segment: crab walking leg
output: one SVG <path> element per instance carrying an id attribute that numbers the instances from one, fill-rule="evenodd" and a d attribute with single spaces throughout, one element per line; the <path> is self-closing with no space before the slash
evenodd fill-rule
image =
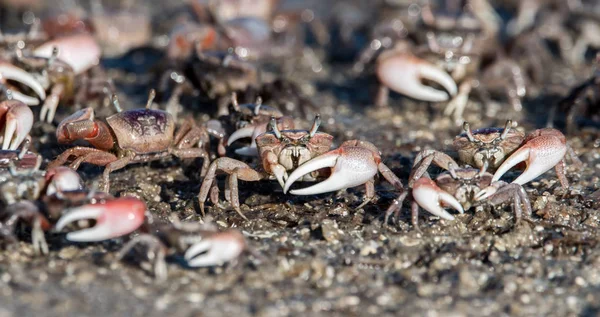
<path id="1" fill-rule="evenodd" d="M 410 191 L 404 190 L 400 193 L 400 194 L 388 208 L 386 211 L 384 221 L 384 225 L 388 225 L 387 224 L 391 215 L 393 214 L 396 219 L 397 219 L 403 203 L 407 196 L 409 192 Z"/>
<path id="2" fill-rule="evenodd" d="M 353 187 L 365 184 L 374 178 L 378 171 L 378 163 L 375 159 L 371 150 L 362 147 L 354 146 L 342 146 L 342 147 L 319 156 L 310 160 L 298 167 L 295 171 L 290 174 L 284 187 L 284 193 L 287 192 L 292 184 L 303 176 L 317 170 L 328 167 L 332 168 L 331 175 L 328 179 L 310 187 L 289 191 L 294 195 L 310 195 L 330 192 Z"/>
<path id="3" fill-rule="evenodd" d="M 49 96 L 45 99 L 42 107 L 40 113 L 40 120 L 50 123 L 53 121 L 60 99 L 64 92 L 64 84 L 57 84 L 53 86 L 53 87 Z"/>
<path id="4" fill-rule="evenodd" d="M 47 168 L 49 169 L 57 167 L 63 165 L 72 156 L 79 157 L 87 155 L 89 153 L 108 153 L 103 151 L 98 149 L 85 147 L 81 146 L 75 146 L 77 147 L 70 148 L 65 151 L 58 156 L 54 161 L 50 162 Z M 112 160 L 109 162 L 107 164 L 118 159 L 115 155 L 109 153 L 112 157 Z"/>
<path id="5" fill-rule="evenodd" d="M 447 220 L 454 220 L 454 217 L 442 207 L 447 204 L 462 214 L 464 211 L 462 206 L 454 197 L 437 186 L 435 182 L 428 178 L 421 178 L 415 182 L 412 192 L 415 202 L 422 208 L 437 216 Z"/>
<path id="6" fill-rule="evenodd" d="M 116 156 L 111 153 L 106 152 L 98 150 L 96 151 L 91 151 L 75 159 L 69 166 L 71 168 L 75 170 L 79 169 L 80 164 L 88 162 L 100 166 L 105 166 L 112 162 L 117 160 Z"/>
<path id="7" fill-rule="evenodd" d="M 497 170 L 492 178 L 492 182 L 498 181 L 506 172 L 519 163 L 525 162 L 527 166 L 524 172 L 512 182 L 522 185 L 536 178 L 557 165 L 563 160 L 567 151 L 567 147 L 565 137 L 558 130 L 547 128 L 549 129 L 541 129 L 536 131 L 523 146 L 516 151 L 507 159 L 503 163 Z M 558 167 L 557 172 L 565 172 Z M 561 184 L 564 186 L 569 184 Z"/>
<path id="8" fill-rule="evenodd" d="M 413 169 L 409 177 L 409 181 L 408 186 L 411 187 L 413 186 L 414 182 L 418 180 L 424 176 L 428 176 L 427 170 L 430 166 L 433 163 L 438 166 L 447 170 L 449 170 L 451 165 L 458 166 L 458 164 L 448 155 L 442 152 L 434 150 L 423 150 L 417 155 L 413 164 Z"/>
<path id="9" fill-rule="evenodd" d="M 110 186 L 110 173 L 117 170 L 121 169 L 128 165 L 132 160 L 135 155 L 133 154 L 129 154 L 131 155 L 120 158 L 115 161 L 111 162 L 108 164 L 106 166 L 102 177 L 104 182 L 104 186 L 103 191 L 107 193 L 109 192 Z"/>
<path id="10" fill-rule="evenodd" d="M 237 258 L 245 249 L 245 241 L 243 236 L 240 232 L 233 230 L 229 230 L 221 233 L 217 233 L 191 246 L 186 252 L 184 256 L 189 265 L 193 267 L 200 267 L 222 265 Z"/>
<path id="11" fill-rule="evenodd" d="M 150 234 L 140 234 L 127 242 L 117 254 L 114 261 L 120 261 L 135 247 L 140 244 L 146 245 L 147 249 L 146 253 L 148 257 L 153 263 L 153 271 L 154 275 L 158 281 L 166 281 L 168 273 L 167 270 L 167 265 L 165 260 L 166 254 L 166 247 L 159 238 Z M 149 256 L 151 254 L 155 255 L 152 257 Z"/>
<path id="12" fill-rule="evenodd" d="M 10 64 L 6 63 L 0 62 L 0 81 L 5 80 L 12 80 L 20 83 L 27 86 L 33 90 L 37 95 L 40 100 L 46 100 L 46 94 L 45 90 L 41 84 L 30 74 L 24 70 Z M 19 93 L 17 94 L 13 93 L 13 98 L 17 100 L 21 101 L 29 105 L 38 105 L 39 101 L 33 97 L 24 95 Z M 21 96 L 27 97 L 22 99 Z"/>
<path id="13" fill-rule="evenodd" d="M 263 174 L 255 171 L 249 167 L 246 163 L 234 159 L 223 157 L 215 160 L 210 165 L 202 183 L 198 197 L 201 211 L 204 216 L 204 205 L 214 181 L 215 183 L 216 172 L 220 170 L 230 175 L 230 179 L 228 181 L 231 192 L 232 204 L 238 213 L 244 217 L 239 207 L 239 201 L 233 201 L 237 200 L 238 194 L 237 180 L 240 179 L 246 181 L 256 181 L 266 178 Z M 235 175 L 232 180 L 231 177 L 232 175 Z"/>
<path id="14" fill-rule="evenodd" d="M 96 224 L 94 227 L 69 233 L 65 236 L 68 240 L 76 242 L 92 242 L 101 241 L 118 237 L 131 233 L 140 227 L 143 223 L 145 219 L 146 206 L 144 202 L 136 198 L 130 197 L 126 197 L 106 202 L 105 204 L 87 205 L 71 209 L 64 215 L 60 218 L 55 227 L 55 231 L 61 231 L 68 225 L 80 220 L 91 219 L 96 219 Z"/>
<path id="15" fill-rule="evenodd" d="M 2 146 L 2 150 L 16 150 L 27 137 L 33 125 L 33 114 L 29 107 L 20 101 L 14 100 L 8 100 L 0 103 L 0 119 L 4 119 L 4 130 L 0 138 L 3 141 Z"/>
<path id="16" fill-rule="evenodd" d="M 184 149 L 174 149 L 171 153 L 175 156 L 181 159 L 196 158 L 202 158 L 203 160 L 201 172 L 200 176 L 203 177 L 205 176 L 210 164 L 210 155 L 205 149 L 201 148 L 188 148 Z"/>
<path id="17" fill-rule="evenodd" d="M 449 100 L 449 95 L 453 96 L 457 94 L 457 85 L 450 75 L 441 69 L 411 54 L 389 51 L 391 52 L 382 54 L 378 62 L 377 69 L 377 74 L 381 83 L 391 89 L 414 99 L 431 102 L 443 102 Z M 425 85 L 420 81 L 423 79 L 431 80 L 441 85 L 448 93 Z"/>

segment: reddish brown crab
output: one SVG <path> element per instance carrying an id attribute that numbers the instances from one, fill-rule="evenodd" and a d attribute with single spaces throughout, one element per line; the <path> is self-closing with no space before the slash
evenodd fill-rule
<path id="1" fill-rule="evenodd" d="M 59 143 L 69 143 L 82 139 L 88 141 L 94 148 L 79 146 L 66 150 L 48 165 L 52 167 L 62 165 L 71 157 L 77 158 L 69 165 L 76 170 L 83 161 L 106 167 L 103 174 L 104 186 L 104 191 L 109 192 L 109 176 L 112 171 L 120 169 L 132 163 L 145 162 L 156 160 L 171 155 L 181 158 L 195 158 L 200 157 L 204 160 L 201 175 L 205 174 L 210 158 L 208 153 L 204 147 L 194 147 L 207 134 L 191 120 L 187 120 L 175 135 L 175 123 L 170 114 L 166 111 L 149 109 L 154 97 L 154 90 L 152 90 L 146 108 L 126 111 L 121 111 L 116 96 L 112 98 L 118 113 L 103 120 L 95 119 L 93 108 L 83 109 L 64 119 L 57 128 L 56 136 Z"/>

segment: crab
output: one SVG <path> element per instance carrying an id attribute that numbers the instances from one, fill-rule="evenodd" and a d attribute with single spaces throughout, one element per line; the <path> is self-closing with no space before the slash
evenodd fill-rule
<path id="1" fill-rule="evenodd" d="M 326 152 L 330 149 L 333 139 L 331 135 L 317 131 L 321 122 L 319 114 L 317 115 L 310 130 L 282 130 L 280 125 L 273 116 L 270 120 L 271 131 L 259 135 L 256 139 L 260 160 L 262 164 L 262 169 L 256 170 L 245 163 L 231 158 L 225 157 L 218 158 L 211 163 L 201 186 L 199 194 L 199 202 L 202 213 L 204 214 L 204 205 L 210 191 L 211 200 L 215 206 L 218 202 L 218 188 L 214 184 L 217 171 L 222 171 L 228 174 L 227 181 L 228 186 L 225 194 L 226 198 L 239 215 L 246 219 L 245 215 L 241 212 L 238 193 L 238 180 L 249 181 L 258 181 L 268 179 L 276 179 L 283 189 L 289 172 L 293 171 L 305 162 Z M 304 180 L 315 180 L 319 172 L 304 176 Z"/>
<path id="2" fill-rule="evenodd" d="M 485 128 L 472 131 L 469 123 L 464 121 L 463 128 L 463 133 L 457 136 L 453 142 L 453 147 L 458 153 L 459 162 L 463 164 L 475 167 L 483 171 L 489 170 L 493 171 L 501 165 L 505 158 L 516 150 L 522 143 L 525 137 L 524 133 L 516 129 L 512 128 L 513 124 L 512 120 L 508 120 L 503 128 Z M 423 150 L 416 156 L 414 166 L 409 179 L 409 186 L 424 175 L 429 167 L 432 163 L 448 171 L 450 163 L 459 166 L 448 154 L 435 150 Z"/>
<path id="3" fill-rule="evenodd" d="M 122 168 L 132 163 L 146 162 L 160 159 L 172 155 L 182 159 L 199 157 L 204 159 L 201 175 L 204 175 L 208 167 L 210 156 L 202 142 L 196 147 L 197 143 L 202 140 L 207 141 L 207 132 L 190 120 L 185 121 L 175 135 L 175 123 L 170 114 L 166 111 L 149 109 L 155 94 L 153 89 L 150 94 L 146 108 L 122 111 L 115 94 L 112 103 L 119 112 L 103 120 L 96 119 L 92 107 L 80 110 L 63 120 L 56 130 L 56 136 L 59 143 L 71 143 L 77 140 L 87 140 L 93 147 L 76 146 L 67 150 L 58 156 L 49 166 L 53 167 L 62 165 L 72 157 L 76 158 L 71 164 L 72 168 L 77 169 L 81 163 L 87 162 L 96 165 L 105 166 L 103 177 L 104 185 L 103 190 L 107 193 L 110 187 L 109 176 L 111 172 Z"/>
<path id="4" fill-rule="evenodd" d="M 218 115 L 228 115 L 228 110 L 227 106 L 231 93 L 237 91 L 243 91 L 249 88 L 255 88 L 259 81 L 257 69 L 250 63 L 243 61 L 231 54 L 199 52 L 186 68 L 186 77 L 190 79 L 194 86 L 211 99 L 218 99 Z"/>
<path id="5" fill-rule="evenodd" d="M 515 222 L 519 222 L 523 217 L 523 207 L 525 211 L 525 217 L 529 217 L 532 212 L 531 204 L 523 187 L 517 183 L 510 184 L 500 181 L 494 181 L 491 173 L 470 167 L 458 168 L 451 162 L 447 171 L 442 173 L 433 180 L 426 176 L 421 177 L 411 184 L 409 190 L 403 191 L 391 206 L 386 210 L 384 224 L 388 223 L 390 216 L 394 213 L 396 220 L 403 202 L 410 193 L 412 198 L 411 211 L 411 221 L 414 228 L 419 231 L 418 218 L 419 207 L 443 219 L 451 221 L 456 218 L 443 208 L 448 206 L 462 214 L 474 206 L 488 205 L 495 206 L 512 202 L 512 208 L 515 214 Z M 480 194 L 486 190 L 486 195 Z"/>
<path id="6" fill-rule="evenodd" d="M 235 153 L 239 155 L 248 156 L 258 156 L 258 152 L 256 142 L 256 138 L 267 130 L 271 117 L 275 117 L 282 130 L 289 130 L 294 128 L 294 120 L 290 117 L 284 116 L 279 110 L 262 104 L 262 98 L 258 97 L 254 103 L 239 105 L 235 92 L 232 97 L 232 103 L 234 110 L 229 116 L 235 124 L 236 130 L 227 138 L 227 146 L 231 146 L 235 142 L 244 138 L 251 138 L 251 142 L 249 146 L 236 149 Z"/>
<path id="7" fill-rule="evenodd" d="M 374 178 L 379 173 L 391 184 L 398 190 L 402 190 L 403 186 L 400 180 L 382 161 L 381 154 L 375 145 L 367 141 L 355 140 L 349 140 L 341 144 L 339 148 L 320 155 L 311 159 L 298 167 L 288 176 L 284 188 L 284 193 L 289 192 L 294 195 L 313 195 L 345 189 L 362 185 L 365 185 L 366 193 L 364 200 L 357 208 L 361 208 L 371 201 L 375 197 Z M 311 173 L 314 173 L 325 168 L 331 168 L 331 176 L 322 182 L 306 188 L 290 190 L 294 182 Z"/>
<path id="8" fill-rule="evenodd" d="M 2 129 L 2 134 L 0 134 L 0 142 L 2 142 L 1 150 L 16 150 L 26 140 L 30 138 L 29 133 L 33 125 L 33 114 L 30 108 L 22 102 L 17 100 L 8 100 L 0 102 L 0 129 Z"/>
<path id="9" fill-rule="evenodd" d="M 569 185 L 565 172 L 564 161 L 566 155 L 578 166 L 582 164 L 562 133 L 556 129 L 548 128 L 535 130 L 526 136 L 517 130 L 511 129 L 512 121 L 508 120 L 504 128 L 490 128 L 471 131 L 470 126 L 467 122 L 463 125 L 464 133 L 455 138 L 454 147 L 458 150 L 460 161 L 465 164 L 476 167 L 482 171 L 495 171 L 492 182 L 498 181 L 509 169 L 522 162 L 526 163 L 527 167 L 523 174 L 513 182 L 522 185 L 536 178 L 555 166 L 561 185 L 567 189 Z M 450 165 L 459 166 L 448 154 L 434 150 L 424 150 L 417 155 L 409 181 L 409 187 L 425 173 L 432 162 L 447 171 Z"/>
<path id="10" fill-rule="evenodd" d="M 212 224 L 188 223 L 181 222 L 177 219 L 170 223 L 146 223 L 142 228 L 143 233 L 133 238 L 124 245 L 117 255 L 117 260 L 121 260 L 135 247 L 141 244 L 147 247 L 146 255 L 152 262 L 153 273 L 157 280 L 164 282 L 167 278 L 167 270 L 165 258 L 167 254 L 183 254 L 188 266 L 193 267 L 217 266 L 236 260 L 246 248 L 245 239 L 241 232 L 235 229 L 220 231 Z"/>
<path id="11" fill-rule="evenodd" d="M 600 122 L 600 113 L 598 105 L 600 101 L 599 97 L 600 89 L 600 70 L 597 69 L 592 77 L 573 88 L 565 98 L 564 98 L 554 106 L 547 122 L 551 125 L 555 119 L 556 113 L 558 112 L 566 114 L 566 130 L 570 135 L 576 132 L 578 116 L 590 120 L 595 120 L 596 122 Z"/>

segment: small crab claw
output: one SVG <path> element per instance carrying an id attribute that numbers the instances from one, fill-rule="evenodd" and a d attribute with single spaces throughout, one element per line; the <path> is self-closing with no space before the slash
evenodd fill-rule
<path id="1" fill-rule="evenodd" d="M 131 233 L 143 224 L 145 218 L 146 204 L 137 198 L 129 197 L 122 198 L 109 201 L 104 204 L 88 205 L 71 209 L 59 219 L 54 230 L 61 231 L 68 225 L 79 220 L 96 219 L 96 224 L 94 227 L 73 232 L 68 233 L 66 236 L 67 240 L 78 242 L 93 242 L 116 238 Z"/>
<path id="2" fill-rule="evenodd" d="M 486 199 L 490 197 L 495 194 L 502 185 L 503 183 L 506 184 L 506 183 L 499 181 L 495 181 L 497 182 L 494 182 L 489 186 L 479 191 L 474 197 L 475 201 L 481 201 Z"/>
<path id="3" fill-rule="evenodd" d="M 377 72 L 379 78 L 382 84 L 397 92 L 418 100 L 433 102 L 443 102 L 449 100 L 449 95 L 453 96 L 457 94 L 457 86 L 455 82 L 449 74 L 443 70 L 413 55 L 404 53 L 400 53 L 385 57 L 378 63 Z M 423 78 L 434 82 L 442 86 L 448 93 L 425 85 L 421 82 Z"/>
<path id="4" fill-rule="evenodd" d="M 30 108 L 25 104 L 17 100 L 8 100 L 0 103 L 0 125 L 4 124 L 2 136 L 1 134 L 0 138 L 2 141 L 2 150 L 16 150 L 27 137 L 33 126 L 33 114 Z"/>
<path id="5" fill-rule="evenodd" d="M 457 199 L 437 186 L 435 182 L 428 178 L 420 178 L 413 186 L 412 192 L 413 198 L 420 207 L 435 215 L 447 220 L 454 220 L 454 216 L 447 212 L 443 207 L 447 205 L 453 208 L 462 214 L 464 212 L 463 208 Z"/>
<path id="6" fill-rule="evenodd" d="M 245 241 L 243 236 L 238 230 L 230 230 L 224 232 L 216 233 L 209 237 L 191 246 L 186 252 L 184 256 L 190 267 L 202 267 L 220 265 L 235 259 L 245 250 Z"/>
<path id="7" fill-rule="evenodd" d="M 82 185 L 82 181 L 77 172 L 70 168 L 65 166 L 60 166 L 47 170 L 45 177 L 48 184 L 46 191 L 46 195 L 52 195 L 61 192 L 65 192 L 79 190 L 83 189 Z"/>
<path id="8" fill-rule="evenodd" d="M 0 80 L 12 80 L 20 83 L 32 89 L 37 95 L 40 100 L 46 100 L 46 94 L 45 90 L 39 81 L 38 81 L 30 74 L 26 71 L 13 65 L 6 63 L 0 62 Z M 16 91 L 12 91 L 12 98 L 20 101 L 28 105 L 39 105 L 39 99 L 29 96 L 25 95 Z"/>
<path id="9" fill-rule="evenodd" d="M 374 178 L 378 171 L 378 165 L 373 156 L 372 152 L 365 148 L 351 146 L 353 147 L 341 147 L 337 149 L 321 155 L 306 162 L 289 175 L 284 187 L 284 193 L 286 193 L 292 184 L 303 176 L 317 170 L 328 167 L 332 168 L 331 176 L 325 180 L 315 185 L 301 189 L 291 190 L 290 193 L 294 195 L 310 195 L 330 192 L 362 185 Z"/>
<path id="10" fill-rule="evenodd" d="M 567 147 L 565 138 L 558 130 L 550 129 L 542 129 L 535 131 L 540 134 L 531 138 L 521 147 L 517 150 L 508 158 L 502 164 L 493 175 L 492 182 L 498 181 L 506 172 L 516 165 L 522 162 L 526 162 L 526 170 L 512 182 L 522 185 L 536 178 L 557 165 L 565 156 L 567 152 Z"/>

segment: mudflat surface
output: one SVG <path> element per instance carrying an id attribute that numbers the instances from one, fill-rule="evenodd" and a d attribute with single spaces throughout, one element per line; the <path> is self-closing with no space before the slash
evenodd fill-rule
<path id="1" fill-rule="evenodd" d="M 383 219 L 386 210 L 398 193 L 380 177 L 376 184 L 377 200 L 357 210 L 364 194 L 362 186 L 345 192 L 303 197 L 284 195 L 276 182 L 240 183 L 242 210 L 249 220 L 245 221 L 225 202 L 218 208 L 207 202 L 207 214 L 221 229 L 235 227 L 244 232 L 250 250 L 235 263 L 223 267 L 195 269 L 186 267 L 182 256 L 175 255 L 168 258 L 168 281 L 155 282 L 143 252 L 134 253 L 123 262 L 116 262 L 114 257 L 126 239 L 86 244 L 69 243 L 62 234 L 47 234 L 51 250 L 48 256 L 36 256 L 25 233 L 21 242 L 0 251 L 0 315 L 98 316 L 117 315 L 137 316 L 192 315 L 218 316 L 349 315 L 555 315 L 597 315 L 600 309 L 597 296 L 600 289 L 599 198 L 589 195 L 599 188 L 600 130 L 588 126 L 567 138 L 585 165 L 583 169 L 567 168 L 571 189 L 562 189 L 553 170 L 525 186 L 533 207 L 532 220 L 516 224 L 510 206 L 474 208 L 448 222 L 421 211 L 421 232 L 414 231 L 410 221 L 410 205 L 406 202 L 399 217 L 384 228 Z M 301 85 L 324 119 L 321 130 L 334 134 L 336 146 L 348 139 L 368 140 L 380 148 L 383 160 L 405 184 L 415 155 L 422 149 L 438 149 L 452 154 L 452 140 L 462 129 L 443 115 L 444 105 L 426 105 L 393 94 L 389 110 L 376 111 L 373 102 L 375 77 L 350 78 L 347 74 L 351 64 L 327 60 L 317 74 L 298 61 L 295 73 L 286 74 Z M 200 188 L 199 163 L 168 160 L 132 165 L 111 175 L 111 192 L 117 196 L 132 193 L 144 199 L 155 217 L 166 219 L 174 212 L 182 221 L 202 221 L 196 197 Z M 518 112 L 506 105 L 484 106 L 476 101 L 469 103 L 465 116 L 473 128 L 503 126 L 506 119 L 513 119 L 524 132 L 545 126 L 547 112 L 557 96 L 541 94 L 524 100 L 525 110 Z M 125 60 L 108 61 L 128 108 L 143 107 L 146 91 L 154 83 L 142 73 L 128 73 L 116 66 Z M 47 162 L 67 147 L 55 143 L 50 125 L 36 125 L 34 135 Z M 100 179 L 102 168 L 85 165 L 80 171 L 88 185 Z M 199 120 L 206 119 L 206 110 L 196 106 L 185 108 L 183 117 L 192 115 Z M 299 126 L 309 128 L 310 122 L 300 117 Z M 510 181 L 521 172 L 517 171 L 505 175 Z M 575 77 L 583 79 L 590 73 L 575 72 Z"/>

